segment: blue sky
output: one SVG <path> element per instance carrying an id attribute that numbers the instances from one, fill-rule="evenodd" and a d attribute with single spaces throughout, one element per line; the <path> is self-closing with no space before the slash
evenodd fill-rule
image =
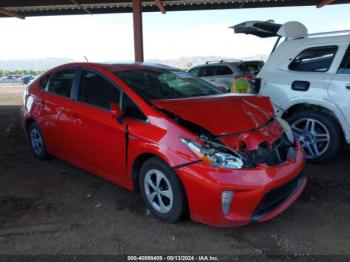
<path id="1" fill-rule="evenodd" d="M 248 20 L 265 20 L 272 19 L 279 23 L 296 20 L 305 24 L 310 32 L 350 29 L 350 5 L 334 5 L 318 9 L 314 7 L 271 8 L 255 9 L 171 12 L 164 15 L 157 13 L 144 13 L 143 19 L 144 25 L 144 43 L 146 59 L 167 59 L 191 56 L 222 56 L 234 58 L 248 57 L 258 54 L 268 54 L 273 45 L 274 39 L 259 39 L 253 36 L 235 35 L 229 26 Z M 85 55 L 92 61 L 98 61 L 113 60 L 118 61 L 133 60 L 133 42 L 132 19 L 131 14 L 111 14 L 109 15 L 97 15 L 46 17 L 29 18 L 22 20 L 11 18 L 0 19 L 0 59 L 20 59 L 54 57 L 66 57 L 81 61 Z"/>

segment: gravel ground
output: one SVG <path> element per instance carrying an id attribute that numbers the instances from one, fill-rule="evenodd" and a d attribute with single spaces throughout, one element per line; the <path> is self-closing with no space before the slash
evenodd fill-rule
<path id="1" fill-rule="evenodd" d="M 140 196 L 136 193 L 129 192 L 113 184 L 58 159 L 54 159 L 44 162 L 36 160 L 32 155 L 19 124 L 19 112 L 23 87 L 17 86 L 1 87 L 0 86 L 0 254 L 133 254 L 178 254 L 255 255 L 263 256 L 276 255 L 350 255 L 350 226 L 349 222 L 350 212 L 350 149 L 345 149 L 334 159 L 328 163 L 320 165 L 307 165 L 306 171 L 309 181 L 305 191 L 297 202 L 283 214 L 270 221 L 238 228 L 218 229 L 187 220 L 174 224 L 166 224 L 152 217 L 146 209 Z"/>

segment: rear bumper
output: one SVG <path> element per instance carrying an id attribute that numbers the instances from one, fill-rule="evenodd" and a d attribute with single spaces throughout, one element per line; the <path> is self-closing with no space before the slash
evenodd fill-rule
<path id="1" fill-rule="evenodd" d="M 252 169 L 243 169 L 237 170 L 217 168 L 200 163 L 196 163 L 176 169 L 176 171 L 184 185 L 189 205 L 191 218 L 196 221 L 207 224 L 219 227 L 230 227 L 243 225 L 253 222 L 259 222 L 268 220 L 276 216 L 282 212 L 295 202 L 305 188 L 307 179 L 302 173 L 305 163 L 304 154 L 299 144 L 296 149 L 296 159 L 288 161 L 277 166 L 270 167 L 266 166 L 262 166 Z M 268 204 L 266 209 L 259 209 L 268 194 L 274 196 L 278 190 L 288 184 L 292 185 L 284 195 L 276 203 Z M 230 207 L 229 212 L 225 215 L 222 210 L 221 196 L 223 191 L 233 191 L 234 195 Z"/>
<path id="2" fill-rule="evenodd" d="M 20 119 L 21 125 L 24 131 L 25 135 L 26 136 L 27 136 L 26 123 L 28 119 L 28 113 L 23 105 L 20 110 Z"/>

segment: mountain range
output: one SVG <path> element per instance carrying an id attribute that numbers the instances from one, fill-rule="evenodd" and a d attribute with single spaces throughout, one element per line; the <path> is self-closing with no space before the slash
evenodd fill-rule
<path id="1" fill-rule="evenodd" d="M 74 62 L 74 60 L 69 58 L 56 58 L 53 57 L 49 58 L 34 59 L 12 60 L 0 60 L 0 69 L 12 71 L 17 70 L 46 70 L 59 65 L 67 63 Z M 145 61 L 149 63 L 164 64 L 175 67 L 180 68 L 188 68 L 205 63 L 207 61 L 218 61 L 232 58 L 217 56 L 197 56 L 195 57 L 182 57 L 174 59 L 167 59 L 163 60 L 161 59 L 150 59 Z M 267 56 L 265 55 L 255 55 L 255 56 L 239 58 L 239 59 L 244 60 L 266 60 Z M 133 61 L 104 61 L 101 63 L 129 63 Z"/>

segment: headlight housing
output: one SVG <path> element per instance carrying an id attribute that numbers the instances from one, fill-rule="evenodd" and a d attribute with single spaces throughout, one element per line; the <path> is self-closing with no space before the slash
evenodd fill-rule
<path id="1" fill-rule="evenodd" d="M 198 158 L 207 163 L 213 166 L 224 168 L 239 169 L 243 167 L 244 163 L 239 154 L 233 151 L 223 152 L 217 148 L 209 145 L 205 146 L 202 146 L 192 140 L 187 139 L 185 138 L 181 138 L 182 143 L 186 145 L 194 154 L 198 156 Z"/>

